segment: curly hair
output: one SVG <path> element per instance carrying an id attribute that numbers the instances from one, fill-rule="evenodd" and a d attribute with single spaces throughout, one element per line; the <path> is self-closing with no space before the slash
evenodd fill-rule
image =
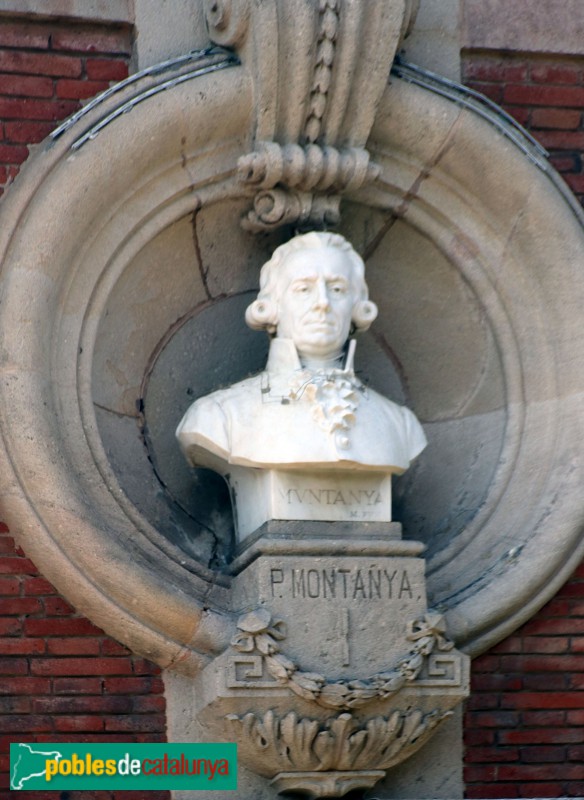
<path id="1" fill-rule="evenodd" d="M 368 289 L 365 279 L 365 266 L 363 260 L 348 241 L 342 235 L 326 232 L 312 232 L 295 237 L 275 250 L 270 260 L 263 265 L 260 275 L 260 290 L 256 299 L 246 310 L 246 323 L 254 329 L 267 331 L 274 334 L 277 329 L 279 300 L 284 289 L 281 278 L 281 267 L 292 254 L 305 250 L 329 249 L 333 248 L 345 253 L 352 267 L 351 276 L 351 285 L 355 300 L 352 313 L 352 321 L 356 330 L 367 330 L 377 315 L 377 306 L 368 299 Z"/>

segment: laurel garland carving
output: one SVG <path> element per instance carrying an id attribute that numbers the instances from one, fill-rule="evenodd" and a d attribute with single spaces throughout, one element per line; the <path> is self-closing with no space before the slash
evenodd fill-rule
<path id="1" fill-rule="evenodd" d="M 388 717 L 376 716 L 362 725 L 348 712 L 323 722 L 307 718 L 300 718 L 292 711 L 281 717 L 271 710 L 261 717 L 251 712 L 241 716 L 230 714 L 226 716 L 232 737 L 238 742 L 239 754 L 244 763 L 261 763 L 261 773 L 270 775 L 288 770 L 311 771 L 386 769 L 403 760 L 422 746 L 439 723 L 453 712 L 436 710 L 425 714 L 420 709 L 412 708 L 405 710 L 395 710 Z"/>
<path id="2" fill-rule="evenodd" d="M 406 638 L 413 644 L 408 654 L 387 670 L 364 679 L 357 679 L 328 681 L 326 677 L 317 673 L 305 672 L 281 652 L 279 643 L 286 638 L 286 627 L 283 621 L 272 621 L 270 613 L 262 608 L 241 616 L 237 623 L 238 631 L 230 642 L 233 648 L 243 653 L 257 653 L 261 655 L 268 673 L 278 683 L 288 688 L 299 696 L 320 706 L 340 710 L 347 710 L 360 708 L 377 699 L 389 699 L 418 677 L 429 655 L 436 650 L 449 651 L 455 645 L 445 637 L 445 623 L 441 614 L 430 611 L 408 624 Z"/>
<path id="3" fill-rule="evenodd" d="M 317 41 L 317 54 L 304 133 L 306 141 L 310 143 L 316 142 L 322 132 L 323 120 L 327 105 L 328 93 L 332 78 L 332 71 L 335 53 L 337 35 L 340 19 L 340 0 L 319 0 L 319 29 Z"/>

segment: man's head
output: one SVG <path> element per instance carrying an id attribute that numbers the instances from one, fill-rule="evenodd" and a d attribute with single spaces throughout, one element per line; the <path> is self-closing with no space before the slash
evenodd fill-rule
<path id="1" fill-rule="evenodd" d="M 377 306 L 368 300 L 368 290 L 365 282 L 363 261 L 346 240 L 338 234 L 312 232 L 295 238 L 276 249 L 271 259 L 263 266 L 260 277 L 260 291 L 257 299 L 246 311 L 246 322 L 253 328 L 277 332 L 277 337 L 293 339 L 299 354 L 311 358 L 328 358 L 338 354 L 348 337 L 352 325 L 358 330 L 366 330 L 377 316 Z"/>

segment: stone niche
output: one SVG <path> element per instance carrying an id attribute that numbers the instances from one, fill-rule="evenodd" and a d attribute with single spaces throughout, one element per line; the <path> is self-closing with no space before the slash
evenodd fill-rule
<path id="1" fill-rule="evenodd" d="M 115 118 L 90 139 L 92 127 L 142 89 L 140 82 L 103 101 L 41 149 L 4 204 L 2 229 L 5 350 L 2 408 L 7 465 L 3 482 L 9 512 L 32 514 L 29 546 L 41 560 L 62 539 L 63 553 L 45 569 L 62 586 L 60 561 L 66 553 L 76 580 L 66 583 L 84 607 L 94 606 L 85 579 L 96 571 L 109 587 L 136 547 L 136 586 L 119 590 L 137 623 L 130 631 L 143 651 L 142 625 L 159 629 L 159 615 L 147 597 L 152 574 L 170 608 L 190 620 L 175 643 L 194 631 L 188 596 L 203 597 L 228 560 L 232 539 L 230 501 L 222 481 L 207 472 L 190 472 L 173 440 L 176 422 L 194 398 L 260 369 L 266 358 L 267 338 L 246 328 L 242 315 L 257 286 L 259 266 L 287 235 L 286 228 L 253 237 L 239 225 L 251 202 L 234 174 L 238 156 L 248 150 L 249 87 L 240 68 L 234 66 L 179 84 Z M 444 608 L 458 641 L 475 653 L 500 637 L 552 593 L 580 556 L 578 504 L 572 490 L 579 474 L 579 416 L 571 412 L 580 399 L 577 319 L 581 233 L 581 217 L 546 164 L 539 168 L 493 124 L 437 94 L 394 76 L 383 100 L 369 145 L 383 173 L 372 187 L 343 200 L 340 230 L 366 258 L 369 287 L 380 308 L 379 320 L 358 342 L 360 377 L 382 393 L 413 408 L 424 425 L 431 445 L 394 488 L 394 518 L 402 522 L 405 537 L 426 543 L 430 601 Z M 203 90 L 207 102 L 204 116 L 190 98 Z M 58 207 L 52 200 L 65 180 L 70 192 Z M 157 146 L 139 132 L 152 121 Z M 225 579 L 214 581 L 220 608 Z M 112 633 L 125 640 L 129 630 L 121 623 Z M 500 192 L 501 175 L 513 177 L 506 192 Z M 77 191 L 85 197 L 89 212 L 75 201 Z M 139 608 L 129 599 L 137 594 L 146 600 Z M 76 547 L 88 535 L 92 547 Z M 545 545 L 553 528 L 554 548 Z M 65 533 L 71 523 L 78 537 Z"/>
<path id="2" fill-rule="evenodd" d="M 175 426 L 194 399 L 259 370 L 266 360 L 267 338 L 246 328 L 243 313 L 257 289 L 259 267 L 292 232 L 292 225 L 252 233 L 240 223 L 249 216 L 255 193 L 238 172 L 238 160 L 254 152 L 259 134 L 277 127 L 268 102 L 257 117 L 253 92 L 271 87 L 272 39 L 257 35 L 253 42 L 260 61 L 219 48 L 196 52 L 135 77 L 88 105 L 50 137 L 28 163 L 4 202 L 1 217 L 0 490 L 8 521 L 43 572 L 77 608 L 119 640 L 173 672 L 184 699 L 192 690 L 192 678 L 228 649 L 236 627 L 231 613 L 233 530 L 230 500 L 222 480 L 211 472 L 189 470 L 174 440 Z M 393 483 L 393 518 L 402 524 L 404 540 L 425 543 L 428 605 L 442 612 L 456 647 L 473 656 L 504 637 L 552 596 L 583 556 L 582 525 L 584 352 L 580 317 L 584 301 L 582 213 L 535 144 L 493 110 L 457 88 L 398 64 L 377 99 L 361 98 L 372 107 L 366 148 L 377 170 L 373 179 L 343 191 L 337 228 L 365 258 L 370 293 L 380 307 L 379 320 L 358 342 L 359 377 L 379 392 L 415 410 L 430 443 L 413 468 Z M 233 12 L 223 45 L 243 42 L 246 20 Z M 246 783 L 252 796 L 273 797 L 268 791 Z"/>

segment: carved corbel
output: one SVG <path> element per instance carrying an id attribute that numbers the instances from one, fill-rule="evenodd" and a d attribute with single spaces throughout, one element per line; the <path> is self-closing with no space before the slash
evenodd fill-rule
<path id="1" fill-rule="evenodd" d="M 241 223 L 243 228 L 253 233 L 276 229 L 284 225 L 293 225 L 299 229 L 304 228 L 316 229 L 336 226 L 340 220 L 340 195 L 320 195 L 314 192 L 290 191 L 280 187 L 268 190 L 260 190 L 255 195 L 252 209 L 243 218 Z"/>
<path id="2" fill-rule="evenodd" d="M 239 159 L 238 166 L 240 180 L 257 190 L 252 209 L 242 223 L 245 228 L 254 232 L 279 227 L 285 224 L 295 224 L 299 227 L 336 226 L 340 218 L 339 206 L 341 193 L 356 190 L 379 175 L 379 167 L 371 162 L 367 151 L 362 148 L 348 148 L 342 151 L 330 146 L 288 144 L 282 147 L 274 142 L 262 142 L 256 151 Z"/>
<path id="3" fill-rule="evenodd" d="M 252 208 L 242 222 L 246 229 L 257 232 L 287 225 L 322 229 L 338 224 L 340 198 L 375 180 L 379 173 L 365 147 L 398 46 L 413 24 L 419 0 L 370 0 L 366 3 L 354 3 L 347 0 L 273 0 L 260 4 L 227 0 L 206 0 L 206 15 L 210 38 L 218 44 L 236 48 L 244 66 L 251 71 L 256 97 L 256 143 L 253 151 L 238 161 L 239 180 L 255 194 Z"/>
<path id="4" fill-rule="evenodd" d="M 340 797 L 351 791 L 369 789 L 386 776 L 386 771 L 406 760 L 423 746 L 466 694 L 468 681 L 468 657 L 456 650 L 448 637 L 443 616 L 429 609 L 404 624 L 397 657 L 377 674 L 330 678 L 323 674 L 304 671 L 287 651 L 288 635 L 300 621 L 295 614 L 286 623 L 262 605 L 238 618 L 237 630 L 228 649 L 198 677 L 196 695 L 202 699 L 198 714 L 212 735 L 237 742 L 241 764 L 266 778 L 279 794 L 296 793 L 313 798 Z"/>

